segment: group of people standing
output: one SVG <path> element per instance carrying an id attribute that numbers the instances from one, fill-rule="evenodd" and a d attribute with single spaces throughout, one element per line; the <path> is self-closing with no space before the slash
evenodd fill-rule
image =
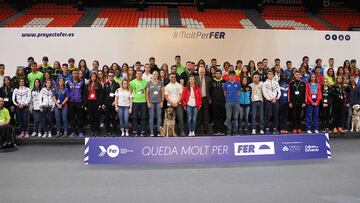
<path id="1" fill-rule="evenodd" d="M 251 61 L 246 65 L 239 59 L 234 66 L 227 62 L 220 66 L 214 58 L 209 66 L 203 59 L 196 63 L 189 61 L 183 67 L 180 56 L 176 56 L 174 65 L 163 64 L 160 68 L 155 64 L 155 58 L 151 57 L 148 63 L 143 65 L 137 61 L 133 67 L 125 63 L 121 67 L 116 63 L 100 68 L 98 60 L 92 63 L 92 68 L 88 67 L 85 60 L 80 60 L 77 67 L 73 58 L 61 65 L 57 60 L 50 66 L 48 57 L 43 57 L 42 64 L 37 64 L 32 56 L 28 58 L 28 67 L 17 67 L 15 77 L 5 76 L 5 65 L 0 63 L 0 129 L 2 124 L 16 128 L 20 138 L 36 137 L 84 137 L 84 126 L 90 124 L 91 136 L 100 135 L 100 129 L 103 125 L 107 135 L 136 136 L 155 136 L 159 134 L 164 116 L 164 109 L 171 107 L 175 110 L 179 136 L 201 134 L 209 134 L 209 124 L 213 124 L 213 134 L 273 134 L 300 133 L 304 130 L 308 133 L 319 133 L 320 131 L 340 133 L 350 130 L 352 106 L 360 103 L 358 83 L 360 72 L 356 65 L 356 60 L 345 61 L 343 66 L 334 68 L 334 59 L 330 58 L 327 67 L 322 66 L 322 59 L 316 59 L 314 68 L 309 66 L 309 58 L 305 56 L 299 68 L 294 68 L 291 61 L 287 61 L 285 69 L 280 66 L 280 59 L 276 59 L 272 68 L 268 67 L 268 59 L 257 62 Z M 303 118 L 305 119 L 305 128 L 301 127 Z M 29 119 L 32 123 L 32 129 L 29 129 Z M 184 118 L 186 118 L 186 130 Z"/>

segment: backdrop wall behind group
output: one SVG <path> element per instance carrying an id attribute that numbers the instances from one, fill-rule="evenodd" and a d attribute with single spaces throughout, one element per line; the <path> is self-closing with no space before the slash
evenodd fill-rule
<path id="1" fill-rule="evenodd" d="M 219 65 L 226 61 L 235 65 L 236 60 L 241 59 L 246 63 L 250 60 L 259 61 L 264 58 L 268 58 L 271 66 L 275 58 L 280 58 L 284 67 L 286 60 L 292 60 L 294 67 L 299 67 L 302 57 L 306 55 L 310 57 L 310 63 L 314 65 L 316 58 L 322 58 L 325 65 L 330 57 L 335 58 L 336 66 L 340 66 L 347 59 L 359 59 L 360 32 L 324 31 L 285 30 L 235 29 L 181 29 L 169 28 L 165 29 L 147 28 L 0 28 L 0 45 L 1 49 L 0 62 L 6 64 L 6 72 L 9 76 L 14 74 L 17 66 L 27 64 L 26 59 L 32 55 L 39 64 L 43 56 L 49 56 L 51 66 L 55 59 L 64 64 L 71 57 L 76 58 L 76 65 L 80 59 L 86 59 L 90 67 L 93 60 L 100 60 L 100 66 L 105 64 L 110 65 L 114 62 L 121 64 L 126 62 L 131 65 L 138 61 L 144 63 L 148 62 L 149 57 L 154 56 L 159 67 L 162 63 L 174 64 L 174 55 L 182 55 L 182 64 L 189 60 L 197 62 L 201 57 L 209 65 L 211 58 L 217 58 Z"/>

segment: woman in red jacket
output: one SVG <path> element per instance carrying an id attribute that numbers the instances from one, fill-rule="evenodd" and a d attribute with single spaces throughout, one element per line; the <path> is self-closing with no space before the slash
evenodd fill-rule
<path id="1" fill-rule="evenodd" d="M 322 93 L 320 84 L 316 82 L 316 75 L 311 73 L 309 81 L 306 85 L 306 96 L 305 100 L 306 104 L 306 129 L 308 134 L 312 133 L 311 129 L 313 125 L 314 131 L 315 133 L 319 133 L 319 105 L 322 98 Z"/>
<path id="2" fill-rule="evenodd" d="M 189 134 L 189 136 L 195 136 L 196 123 L 198 110 L 201 108 L 202 100 L 202 92 L 200 86 L 196 83 L 195 76 L 191 75 L 189 78 L 187 86 L 183 88 L 182 97 L 182 105 L 187 112 L 187 123 Z"/>

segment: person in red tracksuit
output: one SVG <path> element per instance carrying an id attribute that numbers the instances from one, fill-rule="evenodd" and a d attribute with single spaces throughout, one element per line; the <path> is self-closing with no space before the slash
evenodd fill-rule
<path id="1" fill-rule="evenodd" d="M 322 96 L 321 85 L 315 81 L 317 78 L 315 74 L 311 74 L 310 77 L 309 81 L 306 85 L 306 99 L 305 97 L 306 107 L 305 111 L 306 113 L 306 127 L 307 133 L 311 134 L 312 133 L 311 129 L 314 128 L 314 133 L 319 133 L 319 105 L 322 98 Z"/>
<path id="2" fill-rule="evenodd" d="M 196 84 L 196 80 L 194 75 L 190 75 L 187 85 L 187 86 L 183 88 L 182 97 L 182 104 L 183 108 L 187 111 L 187 122 L 189 134 L 189 136 L 195 136 L 196 123 L 198 110 L 200 110 L 202 102 L 202 92 L 199 84 Z"/>

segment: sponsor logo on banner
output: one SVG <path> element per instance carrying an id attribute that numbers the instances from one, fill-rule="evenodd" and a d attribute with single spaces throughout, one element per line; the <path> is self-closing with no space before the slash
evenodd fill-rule
<path id="1" fill-rule="evenodd" d="M 274 142 L 243 142 L 239 143 L 234 143 L 234 150 L 235 156 L 243 156 L 262 155 L 274 155 L 275 153 L 275 149 Z"/>
<path id="2" fill-rule="evenodd" d="M 301 152 L 301 146 L 299 145 L 285 145 L 284 147 L 283 145 L 282 151 L 285 152 Z"/>
<path id="3" fill-rule="evenodd" d="M 110 157 L 111 158 L 115 158 L 119 156 L 119 154 L 125 154 L 131 152 L 133 152 L 133 150 L 123 149 L 124 148 L 119 149 L 119 147 L 115 145 L 111 145 L 106 148 L 103 146 L 99 146 L 99 148 L 101 151 L 99 155 L 97 156 L 102 157 L 104 157 L 106 155 Z"/>
<path id="4" fill-rule="evenodd" d="M 213 32 L 195 31 L 189 31 L 184 30 L 180 31 L 174 31 L 173 36 L 173 38 L 180 39 L 225 39 L 225 32 Z"/>
<path id="5" fill-rule="evenodd" d="M 319 146 L 315 145 L 305 145 L 305 152 L 319 152 L 320 151 Z"/>

